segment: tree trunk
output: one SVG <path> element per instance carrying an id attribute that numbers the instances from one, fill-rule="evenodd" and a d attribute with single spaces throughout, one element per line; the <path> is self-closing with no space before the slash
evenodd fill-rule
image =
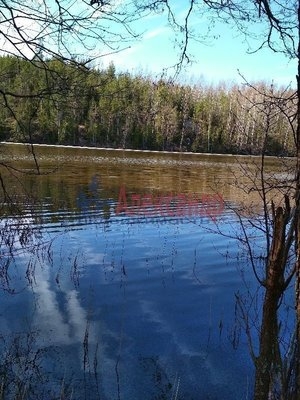
<path id="1" fill-rule="evenodd" d="M 260 340 L 260 352 L 256 362 L 255 387 L 255 400 L 268 400 L 272 384 L 272 370 L 274 369 L 274 365 L 276 361 L 276 345 L 278 338 L 278 327 L 277 314 L 278 298 L 274 295 L 273 295 L 271 290 L 267 290 L 264 300 L 263 315 L 262 320 Z"/>
<path id="2" fill-rule="evenodd" d="M 298 41 L 297 58 L 298 62 L 297 81 L 297 113 L 296 142 L 296 151 L 297 156 L 296 173 L 295 175 L 296 179 L 296 192 L 295 196 L 296 200 L 296 246 L 297 250 L 296 267 L 296 288 L 295 292 L 296 310 L 296 352 L 295 381 L 296 385 L 295 392 L 295 399 L 300 400 L 300 353 L 299 349 L 300 339 L 300 0 L 298 0 Z"/>
<path id="3" fill-rule="evenodd" d="M 277 314 L 279 301 L 285 289 L 284 282 L 284 272 L 286 264 L 286 248 L 285 237 L 286 227 L 289 221 L 290 211 L 289 202 L 286 197 L 286 208 L 279 207 L 273 213 L 274 229 L 270 252 L 267 264 L 267 275 L 265 283 L 266 290 L 264 299 L 262 320 L 260 336 L 260 342 L 259 355 L 256 360 L 255 367 L 256 367 L 255 384 L 255 400 L 268 400 L 270 391 L 272 393 L 272 382 L 276 374 L 276 366 L 279 366 L 280 362 L 278 355 L 278 323 Z"/>

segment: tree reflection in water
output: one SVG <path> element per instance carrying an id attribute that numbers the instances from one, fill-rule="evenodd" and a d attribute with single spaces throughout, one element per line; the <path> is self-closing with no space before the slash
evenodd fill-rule
<path id="1" fill-rule="evenodd" d="M 22 330 L 18 330 L 13 334 L 3 331 L 1 335 L 0 398 L 58 398 L 101 398 L 105 384 L 100 372 L 103 359 L 100 346 L 95 334 L 91 313 L 79 304 L 76 291 L 80 284 L 80 273 L 84 260 L 79 251 L 75 252 L 68 252 L 61 246 L 59 263 L 53 252 L 55 238 L 48 238 L 38 220 L 34 220 L 34 212 L 28 212 L 31 208 L 30 202 L 37 201 L 28 198 L 28 206 L 21 209 L 14 208 L 12 213 L 12 203 L 17 204 L 16 200 L 6 189 L 1 211 L 1 289 L 13 295 L 20 294 L 27 288 L 34 288 L 35 295 L 39 302 L 34 311 L 36 317 L 45 320 L 44 328 L 39 330 L 31 329 L 30 323 Z M 254 395 L 255 400 L 278 399 L 292 400 L 297 398 L 296 373 L 297 348 L 294 335 L 279 316 L 282 299 L 292 281 L 294 271 L 292 246 L 295 239 L 290 233 L 295 222 L 292 208 L 287 197 L 283 205 L 273 209 L 270 227 L 270 250 L 268 257 L 264 257 L 265 267 L 263 278 L 257 273 L 258 283 L 265 291 L 262 303 L 261 324 L 259 328 L 259 348 L 257 352 L 253 340 L 256 328 L 251 317 L 251 306 L 247 308 L 241 296 L 237 295 L 237 306 L 249 340 L 251 354 L 256 368 Z M 148 383 L 146 387 L 154 389 L 151 395 L 153 399 L 187 399 L 192 398 L 182 392 L 181 377 L 174 372 L 169 372 L 161 359 L 156 355 L 147 357 L 140 357 L 140 367 Z M 62 296 L 68 296 L 68 309 L 70 320 L 67 325 L 58 307 L 46 309 L 47 305 L 54 304 L 54 298 L 46 304 L 46 299 L 52 296 L 50 288 L 46 285 L 49 280 L 42 266 L 48 264 L 54 271 L 56 285 L 60 287 L 67 270 L 73 286 L 67 292 L 61 291 Z M 104 216 L 108 221 L 111 217 L 111 198 L 108 202 L 98 196 L 98 182 L 93 181 L 94 186 L 88 185 L 82 193 L 87 193 L 85 205 L 88 209 L 98 206 L 109 210 Z M 122 390 L 119 384 L 120 360 L 116 350 L 113 370 L 115 374 L 111 381 L 115 387 L 114 394 L 119 399 L 123 398 Z M 47 332 L 47 322 L 55 320 L 57 329 L 53 334 L 52 345 L 43 345 L 43 337 Z M 257 257 L 250 251 L 250 257 L 254 272 L 257 272 Z M 250 236 L 243 237 L 244 243 L 254 245 Z M 17 264 L 22 259 L 22 275 L 20 279 Z M 68 227 L 57 232 L 58 237 L 68 232 Z M 68 351 L 62 352 L 61 342 L 67 347 Z M 71 352 L 73 356 L 70 369 L 70 360 L 66 360 Z M 122 272 L 124 280 L 126 273 L 124 264 Z M 75 371 L 79 369 L 83 373 L 79 377 Z M 115 338 L 116 348 L 121 338 Z M 39 313 L 39 308 L 44 306 L 43 313 Z M 79 353 L 77 347 L 77 343 L 81 343 Z M 89 213 L 89 218 L 93 219 L 93 213 Z M 244 220 L 240 217 L 241 225 Z"/>

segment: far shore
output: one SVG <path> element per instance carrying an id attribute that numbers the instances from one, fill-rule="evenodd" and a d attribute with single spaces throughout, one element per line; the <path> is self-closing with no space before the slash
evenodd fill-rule
<path id="1" fill-rule="evenodd" d="M 1 141 L 0 144 L 11 145 L 17 145 L 46 147 L 63 148 L 78 149 L 95 150 L 108 151 L 129 152 L 157 154 L 167 154 L 171 155 L 173 154 L 202 156 L 223 157 L 255 158 L 259 159 L 263 155 L 240 154 L 222 153 L 203 153 L 183 151 L 184 152 L 175 151 L 153 150 L 148 150 L 125 148 L 97 147 L 95 146 L 69 145 L 42 144 L 38 143 L 21 142 Z M 284 158 L 293 159 L 297 157 L 286 157 L 288 156 L 281 157 L 277 156 L 265 155 L 268 159 L 273 159 Z"/>

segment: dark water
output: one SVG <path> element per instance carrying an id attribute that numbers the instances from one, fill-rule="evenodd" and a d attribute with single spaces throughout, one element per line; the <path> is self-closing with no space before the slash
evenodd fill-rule
<path id="1" fill-rule="evenodd" d="M 9 246 L 2 236 L 1 257 L 1 298 L 0 309 L 2 357 L 7 381 L 18 382 L 29 398 L 56 398 L 53 393 L 65 392 L 68 399 L 251 399 L 254 369 L 241 319 L 236 306 L 236 293 L 250 303 L 250 293 L 255 293 L 259 303 L 260 295 L 245 251 L 234 238 L 241 231 L 235 211 L 244 200 L 249 207 L 258 204 L 256 196 L 237 189 L 236 182 L 241 187 L 246 181 L 243 166 L 255 170 L 256 158 L 117 151 L 48 147 L 36 147 L 36 153 L 41 174 L 37 176 L 30 152 L 22 146 L 3 145 L 3 160 L 14 167 L 14 171 L 0 170 L 11 197 L 18 206 L 18 218 L 8 207 L 2 207 L 3 216 L 1 223 L 14 239 Z M 278 176 L 283 169 L 275 160 L 269 159 L 267 173 Z M 263 243 L 258 232 L 254 232 L 256 252 L 263 252 Z M 253 343 L 256 344 L 258 319 L 253 325 Z"/>

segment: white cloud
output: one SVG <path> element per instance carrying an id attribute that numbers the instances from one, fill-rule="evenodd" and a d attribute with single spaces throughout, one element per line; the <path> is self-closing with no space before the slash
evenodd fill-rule
<path id="1" fill-rule="evenodd" d="M 160 27 L 155 29 L 154 29 L 146 33 L 143 37 L 146 40 L 148 40 L 161 35 L 161 34 L 165 33 L 170 30 L 166 27 Z"/>

